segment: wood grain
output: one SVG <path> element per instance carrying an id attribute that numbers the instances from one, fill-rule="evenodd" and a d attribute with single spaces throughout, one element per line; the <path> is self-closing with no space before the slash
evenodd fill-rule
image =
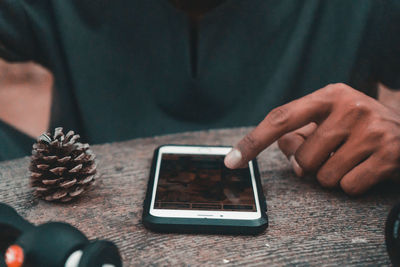
<path id="1" fill-rule="evenodd" d="M 153 150 L 160 145 L 169 143 L 186 144 L 233 145 L 247 132 L 249 128 L 227 130 L 216 130 L 163 136 L 95 146 L 93 150 L 97 155 L 99 177 L 93 190 L 77 201 L 70 204 L 53 204 L 35 199 L 29 186 L 28 158 L 0 163 L 0 201 L 10 204 L 31 221 L 37 224 L 51 220 L 68 222 L 82 231 L 90 238 L 110 239 L 117 244 L 123 257 L 124 266 L 163 265 L 194 266 L 199 265 L 218 266 L 222 265 L 233 266 L 243 265 L 250 266 L 344 266 L 389 265 L 389 260 L 384 243 L 384 222 L 391 207 L 399 198 L 399 190 L 389 186 L 381 186 L 359 198 L 350 198 L 339 190 L 323 190 L 312 176 L 302 179 L 295 178 L 286 159 L 275 144 L 258 157 L 264 192 L 268 202 L 270 225 L 266 232 L 257 236 L 184 235 L 180 234 L 159 234 L 148 231 L 141 223 L 142 207 Z"/>

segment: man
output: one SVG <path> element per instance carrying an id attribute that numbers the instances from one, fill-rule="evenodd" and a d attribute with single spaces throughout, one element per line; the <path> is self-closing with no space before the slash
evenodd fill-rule
<path id="1" fill-rule="evenodd" d="M 390 88 L 400 88 L 399 4 L 394 1 L 320 1 L 264 0 L 172 1 L 162 0 L 109 1 L 1 0 L 0 5 L 0 56 L 13 61 L 34 60 L 51 70 L 55 76 L 51 121 L 51 127 L 59 125 L 76 130 L 92 144 L 174 132 L 233 126 L 255 125 L 262 120 L 258 127 L 243 139 L 226 158 L 226 165 L 231 168 L 240 167 L 277 139 L 281 148 L 290 159 L 297 174 L 315 173 L 322 186 L 341 186 L 348 194 L 360 194 L 380 181 L 394 177 L 400 166 L 400 118 L 398 113 L 375 100 L 377 84 L 382 84 Z M 2 158 L 16 157 L 28 153 L 30 140 L 21 136 L 16 140 L 16 131 L 2 124 Z M 288 104 L 280 105 L 297 98 Z"/>

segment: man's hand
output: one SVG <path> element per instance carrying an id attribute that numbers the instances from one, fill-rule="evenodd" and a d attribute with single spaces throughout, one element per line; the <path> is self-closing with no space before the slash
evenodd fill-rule
<path id="1" fill-rule="evenodd" d="M 280 148 L 290 160 L 297 175 L 301 176 L 307 173 L 315 174 L 320 184 L 325 187 L 333 187 L 340 186 L 347 193 L 351 195 L 361 194 L 377 183 L 386 179 L 394 178 L 399 174 L 400 166 L 400 115 L 393 110 L 383 105 L 376 100 L 344 84 L 331 84 L 313 93 L 272 110 L 258 126 L 243 138 L 225 158 L 225 165 L 230 168 L 236 168 L 244 166 L 277 139 Z"/>

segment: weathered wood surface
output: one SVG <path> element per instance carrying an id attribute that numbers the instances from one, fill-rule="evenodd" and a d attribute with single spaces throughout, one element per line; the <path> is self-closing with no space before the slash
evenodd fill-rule
<path id="1" fill-rule="evenodd" d="M 90 238 L 108 239 L 117 243 L 126 266 L 161 265 L 208 265 L 217 266 L 221 265 L 308 266 L 389 265 L 389 260 L 384 243 L 384 223 L 391 206 L 400 198 L 399 190 L 388 187 L 379 187 L 361 198 L 350 198 L 339 190 L 323 190 L 312 177 L 299 179 L 294 176 L 286 159 L 274 145 L 258 157 L 264 192 L 268 201 L 270 225 L 266 232 L 256 237 L 250 236 L 191 235 L 175 234 L 159 234 L 148 231 L 141 223 L 142 205 L 145 193 L 153 150 L 159 145 L 168 143 L 189 144 L 231 145 L 237 142 L 249 129 L 221 130 L 187 133 L 94 146 L 93 149 L 97 156 L 99 178 L 95 188 L 79 200 L 70 204 L 53 204 L 35 199 L 29 186 L 28 157 L 21 159 L 0 163 L 0 201 L 10 204 L 31 221 L 37 224 L 51 220 L 66 221 L 81 230 Z"/>

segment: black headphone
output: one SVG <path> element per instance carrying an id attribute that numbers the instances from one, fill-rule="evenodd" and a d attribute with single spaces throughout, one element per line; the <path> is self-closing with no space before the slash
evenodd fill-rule
<path id="1" fill-rule="evenodd" d="M 0 267 L 40 266 L 45 267 L 118 267 L 122 266 L 121 258 L 118 249 L 115 244 L 109 241 L 101 240 L 97 240 L 90 242 L 83 233 L 70 225 L 62 222 L 50 222 L 35 226 L 22 218 L 14 209 L 7 205 L 0 203 Z"/>

